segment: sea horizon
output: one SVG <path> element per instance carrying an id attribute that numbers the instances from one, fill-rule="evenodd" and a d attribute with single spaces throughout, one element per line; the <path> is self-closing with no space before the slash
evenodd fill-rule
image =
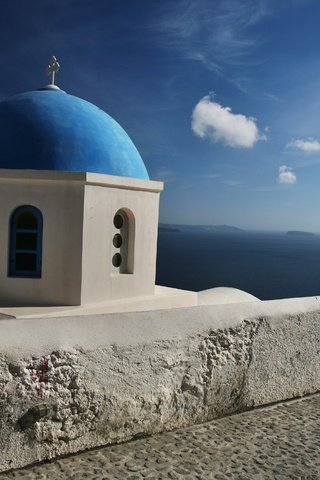
<path id="1" fill-rule="evenodd" d="M 217 224 L 213 223 L 203 224 L 194 224 L 176 223 L 158 222 L 159 230 L 164 227 L 173 228 L 177 228 L 190 229 L 188 228 L 197 229 L 221 227 L 225 227 L 229 229 L 235 229 L 235 234 L 236 232 L 240 233 L 244 232 L 249 233 L 257 233 L 286 234 L 289 232 L 298 232 L 310 234 L 315 235 L 320 235 L 320 229 L 319 231 L 308 229 L 294 227 L 286 229 L 268 228 L 257 228 L 239 227 L 238 225 L 224 224 Z M 219 233 L 219 230 L 215 230 L 215 233 Z"/>
<path id="2" fill-rule="evenodd" d="M 158 240 L 157 275 L 156 280 L 158 284 L 187 290 L 198 291 L 218 287 L 233 287 L 247 292 L 262 300 L 267 300 L 296 297 L 315 296 L 320 294 L 320 234 L 304 235 L 289 235 L 284 232 L 242 230 L 241 232 L 219 232 L 195 228 L 191 231 L 185 230 L 178 232 L 165 232 L 159 231 Z"/>

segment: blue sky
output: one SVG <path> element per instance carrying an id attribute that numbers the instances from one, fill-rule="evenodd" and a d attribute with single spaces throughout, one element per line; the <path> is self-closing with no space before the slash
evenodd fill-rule
<path id="1" fill-rule="evenodd" d="M 112 116 L 124 127 L 138 148 L 152 179 L 165 180 L 165 189 L 161 198 L 160 218 L 163 223 L 229 224 L 252 229 L 302 229 L 320 232 L 320 2 L 316 0 L 155 0 L 28 0 L 12 0 L 1 4 L 0 31 L 0 100 L 16 93 L 37 88 L 47 83 L 44 72 L 51 55 L 56 55 L 61 65 L 57 78 L 58 85 L 67 92 L 93 102 Z"/>

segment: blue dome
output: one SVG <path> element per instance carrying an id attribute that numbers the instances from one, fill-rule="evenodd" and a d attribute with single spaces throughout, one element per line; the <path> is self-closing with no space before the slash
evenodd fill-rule
<path id="1" fill-rule="evenodd" d="M 148 173 L 137 149 L 125 131 L 114 119 L 97 107 L 86 101 L 70 95 L 59 89 L 48 88 L 16 95 L 0 103 L 0 168 L 11 169 L 52 170 L 83 172 L 90 172 L 144 179 L 148 179 Z"/>

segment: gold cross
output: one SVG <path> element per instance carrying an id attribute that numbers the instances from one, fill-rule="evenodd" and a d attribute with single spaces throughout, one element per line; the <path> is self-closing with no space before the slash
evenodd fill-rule
<path id="1" fill-rule="evenodd" d="M 55 56 L 52 56 L 50 62 L 48 66 L 47 65 L 46 74 L 49 76 L 51 76 L 51 85 L 54 85 L 55 79 L 55 74 L 60 68 L 60 66 Z"/>

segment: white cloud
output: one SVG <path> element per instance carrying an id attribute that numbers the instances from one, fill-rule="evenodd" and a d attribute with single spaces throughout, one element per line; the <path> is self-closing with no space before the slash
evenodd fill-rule
<path id="1" fill-rule="evenodd" d="M 228 186 L 232 187 L 236 187 L 242 185 L 243 185 L 244 182 L 240 181 L 230 180 L 225 180 L 227 181 L 223 181 L 222 183 Z"/>
<path id="2" fill-rule="evenodd" d="M 220 141 L 229 146 L 234 147 L 251 148 L 259 140 L 266 139 L 265 135 L 260 134 L 256 124 L 256 119 L 240 114 L 234 114 L 229 107 L 224 107 L 217 103 L 211 100 L 209 95 L 202 98 L 195 107 L 192 114 L 192 129 L 195 134 L 201 138 L 207 138 L 215 142 Z"/>
<path id="3" fill-rule="evenodd" d="M 263 93 L 264 97 L 265 97 L 273 101 L 277 102 L 281 102 L 281 99 L 276 95 L 272 93 L 266 92 Z"/>
<path id="4" fill-rule="evenodd" d="M 295 148 L 308 153 L 319 152 L 320 150 L 320 141 L 317 140 L 311 137 L 305 140 L 301 139 L 292 140 L 290 143 L 288 143 L 286 147 L 289 148 Z"/>
<path id="5" fill-rule="evenodd" d="M 204 65 L 207 69 L 215 71 L 221 74 L 224 65 L 238 65 L 240 57 L 243 64 L 244 57 L 251 53 L 260 40 L 256 32 L 252 35 L 252 28 L 256 25 L 265 17 L 270 14 L 270 0 L 221 0 L 213 2 L 212 0 L 177 0 L 162 8 L 163 13 L 155 25 L 156 30 L 160 33 L 163 46 L 178 50 L 184 58 L 197 61 Z"/>
<path id="6" fill-rule="evenodd" d="M 292 169 L 293 168 L 284 165 L 279 167 L 279 171 L 278 182 L 282 184 L 288 184 L 292 185 L 296 183 L 297 182 L 297 178 L 296 175 Z"/>

